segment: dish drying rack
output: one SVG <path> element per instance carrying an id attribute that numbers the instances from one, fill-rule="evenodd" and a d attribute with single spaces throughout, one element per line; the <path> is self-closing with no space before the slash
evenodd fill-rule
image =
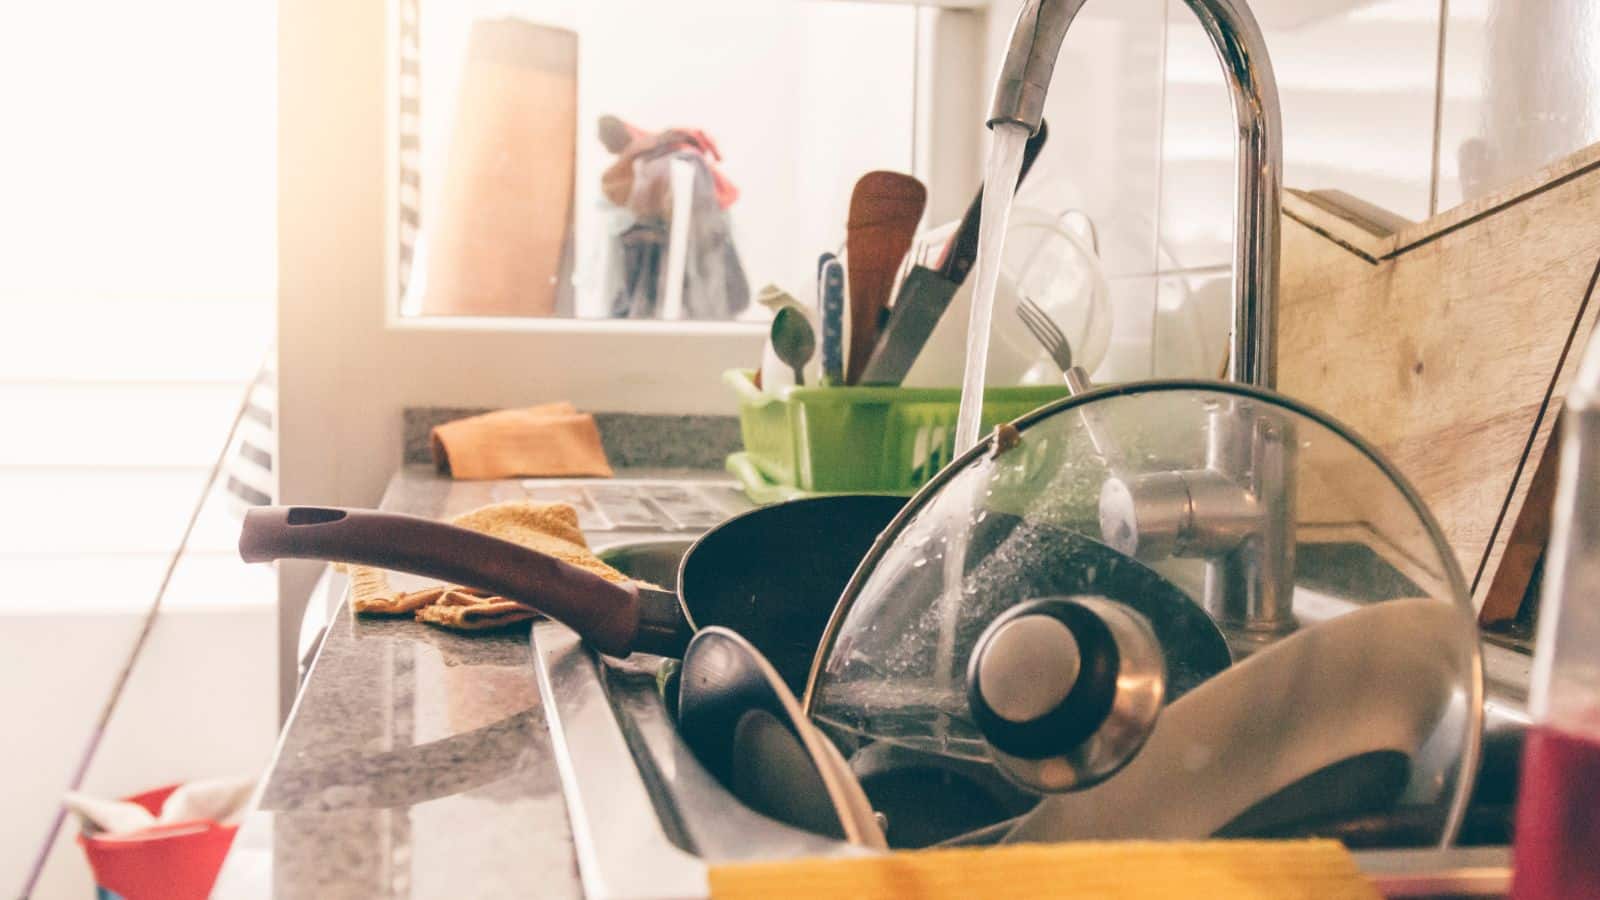
<path id="1" fill-rule="evenodd" d="M 729 370 L 722 379 L 738 396 L 741 435 L 745 450 L 729 455 L 726 466 L 752 500 L 763 504 L 822 494 L 871 493 L 910 496 L 953 459 L 960 389 L 856 386 L 792 387 L 774 395 L 756 387 L 750 370 Z M 1069 394 L 1065 384 L 1001 387 L 986 389 L 982 422 L 985 429 L 1010 421 Z"/>

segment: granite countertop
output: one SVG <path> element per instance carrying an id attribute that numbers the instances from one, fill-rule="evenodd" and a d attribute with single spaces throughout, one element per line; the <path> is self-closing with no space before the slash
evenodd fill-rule
<path id="1" fill-rule="evenodd" d="M 581 897 L 568 819 L 530 656 L 527 625 L 491 634 L 461 635 L 407 620 L 355 619 L 342 602 L 329 625 L 284 731 L 266 781 L 219 876 L 214 897 L 340 898 Z M 451 482 L 415 465 L 397 473 L 382 504 L 384 509 L 440 517 L 524 494 L 520 482 Z M 589 534 L 596 548 L 643 539 L 693 536 L 688 532 L 608 531 Z M 631 470 L 618 477 L 684 481 L 719 480 L 719 472 Z M 726 488 L 706 491 L 735 512 L 743 499 Z M 412 576 L 393 575 L 397 587 Z"/>

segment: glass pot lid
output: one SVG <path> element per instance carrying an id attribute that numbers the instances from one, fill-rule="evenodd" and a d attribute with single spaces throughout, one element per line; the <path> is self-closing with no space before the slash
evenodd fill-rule
<path id="1" fill-rule="evenodd" d="M 1411 488 L 1378 454 L 1335 421 L 1290 399 L 1259 389 L 1209 381 L 1155 381 L 1093 391 L 1041 409 L 990 436 L 925 487 L 880 538 L 846 590 L 818 649 L 804 700 L 806 710 L 851 762 L 875 807 L 887 817 L 890 845 L 918 846 L 954 838 L 1046 840 L 1359 833 L 1385 844 L 1431 844 L 1453 839 L 1470 792 L 1481 725 L 1481 669 L 1476 624 L 1465 582 L 1445 537 Z"/>

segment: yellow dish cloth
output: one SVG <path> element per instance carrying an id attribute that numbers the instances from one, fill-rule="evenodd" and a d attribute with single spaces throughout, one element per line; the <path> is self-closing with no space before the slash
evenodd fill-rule
<path id="1" fill-rule="evenodd" d="M 380 616 L 413 615 L 417 620 L 463 631 L 487 630 L 534 618 L 539 613 L 534 609 L 511 600 L 469 588 L 444 586 L 409 592 L 393 591 L 383 570 L 365 566 L 349 567 L 352 586 L 352 608 L 357 614 Z M 616 582 L 630 580 L 594 555 L 578 525 L 577 512 L 569 504 L 510 501 L 487 506 L 453 518 L 451 524 L 488 534 L 541 552 Z"/>
<path id="2" fill-rule="evenodd" d="M 565 477 L 609 477 L 614 473 L 605 456 L 597 424 L 591 415 L 578 412 L 571 403 L 554 403 L 525 408 L 501 410 L 458 420 L 435 427 L 430 435 L 436 469 L 457 479 L 475 480 L 530 476 Z"/>
<path id="3" fill-rule="evenodd" d="M 737 864 L 712 867 L 710 874 L 711 896 L 718 900 L 836 897 L 914 900 L 1080 898 L 1099 900 L 1171 900 L 1175 898 L 1250 900 L 1377 900 L 1381 896 L 1359 870 L 1349 852 L 1338 841 L 1240 841 L 1190 842 L 1092 842 L 918 851 L 868 857 Z"/>

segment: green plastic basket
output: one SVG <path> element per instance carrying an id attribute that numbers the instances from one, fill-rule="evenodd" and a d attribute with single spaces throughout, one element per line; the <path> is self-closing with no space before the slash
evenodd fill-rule
<path id="1" fill-rule="evenodd" d="M 728 456 L 727 467 L 754 501 L 762 503 L 830 493 L 878 493 L 910 496 L 952 459 L 960 392 L 956 389 L 880 387 L 800 387 L 769 394 L 756 387 L 750 370 L 729 370 L 722 378 L 738 395 L 743 451 Z M 985 430 L 1068 394 L 1065 385 L 999 387 L 986 391 L 982 420 Z"/>

